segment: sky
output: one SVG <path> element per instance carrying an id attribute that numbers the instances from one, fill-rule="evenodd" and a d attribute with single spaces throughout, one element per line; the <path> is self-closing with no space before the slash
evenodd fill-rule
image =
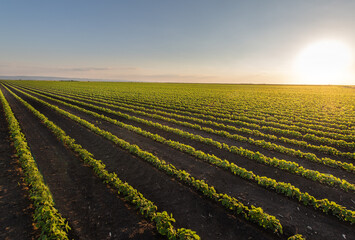
<path id="1" fill-rule="evenodd" d="M 251 0 L 247 1 L 229 0 L 175 0 L 106 0 L 102 1 L 82 0 L 41 1 L 37 0 L 0 0 L 0 76 L 39 76 L 141 81 L 184 82 L 256 83 L 294 83 L 293 66 L 295 59 L 306 46 L 313 42 L 324 39 L 337 39 L 355 49 L 355 0 L 328 0 L 267 0 Z M 342 83 L 347 84 L 355 84 L 355 73 Z"/>

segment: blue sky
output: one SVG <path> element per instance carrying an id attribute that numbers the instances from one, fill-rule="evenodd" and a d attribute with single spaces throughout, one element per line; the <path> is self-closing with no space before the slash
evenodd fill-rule
<path id="1" fill-rule="evenodd" d="M 252 0 L 248 1 L 200 0 L 189 0 L 173 1 L 169 0 L 85 1 L 20 1 L 0 0 L 0 75 L 18 75 L 113 79 L 148 81 L 215 82 L 289 83 L 292 61 L 306 45 L 319 39 L 334 38 L 345 42 L 355 49 L 355 1 L 340 1 L 320 0 L 298 1 L 284 0 L 274 1 Z"/>

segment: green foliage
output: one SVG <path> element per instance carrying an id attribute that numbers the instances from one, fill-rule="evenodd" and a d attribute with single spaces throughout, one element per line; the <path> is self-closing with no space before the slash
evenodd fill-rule
<path id="1" fill-rule="evenodd" d="M 296 234 L 296 235 L 290 237 L 286 240 L 305 240 L 305 238 L 300 234 Z"/>

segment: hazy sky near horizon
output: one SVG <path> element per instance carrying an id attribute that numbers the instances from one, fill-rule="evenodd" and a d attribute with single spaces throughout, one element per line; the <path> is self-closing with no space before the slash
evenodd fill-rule
<path id="1" fill-rule="evenodd" d="M 248 1 L 226 0 L 183 0 L 179 1 L 163 0 L 97 1 L 87 0 L 37 1 L 22 1 L 0 0 L 0 75 L 25 76 L 44 76 L 128 80 L 149 81 L 263 83 L 292 83 L 292 65 L 299 52 L 309 44 L 322 39 L 338 39 L 355 50 L 355 0 L 301 0 L 297 1 L 285 0 L 252 0 Z M 354 78 L 346 83 L 355 84 Z"/>

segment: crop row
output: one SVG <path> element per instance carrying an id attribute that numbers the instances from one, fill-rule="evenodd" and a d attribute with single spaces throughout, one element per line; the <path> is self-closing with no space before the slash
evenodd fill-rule
<path id="1" fill-rule="evenodd" d="M 265 149 L 275 151 L 289 155 L 302 158 L 332 167 L 337 167 L 342 168 L 350 172 L 355 172 L 354 164 L 334 160 L 327 157 L 321 158 L 312 153 L 307 153 L 280 145 L 262 140 L 255 140 L 252 138 L 247 138 L 243 136 L 236 134 L 231 134 L 226 131 L 221 131 L 215 130 L 210 128 L 202 127 L 196 124 L 192 124 L 187 122 L 183 122 L 168 118 L 157 115 L 157 116 L 166 121 L 171 121 L 174 123 L 196 129 L 215 134 L 235 140 L 242 142 L 246 142 Z M 243 129 L 237 129 L 233 126 L 230 126 L 219 123 L 208 121 L 210 125 L 232 130 L 234 129 L 243 131 Z M 156 117 L 156 115 L 150 115 L 144 112 L 125 108 L 124 110 L 133 112 L 142 115 L 152 117 Z M 347 153 L 346 156 L 355 158 L 355 153 Z M 117 106 L 112 104 L 104 103 L 104 105 L 111 107 L 117 108 Z M 199 119 L 195 119 L 195 121 L 199 121 L 205 123 L 207 122 Z M 255 133 L 256 132 L 248 129 L 244 129 L 245 131 L 249 132 L 251 131 Z M 75 97 L 78 99 L 82 99 L 84 98 Z M 94 100 L 90 102 L 95 102 Z"/>
<path id="2" fill-rule="evenodd" d="M 193 114 L 189 112 L 183 111 L 178 111 L 182 114 L 169 113 L 165 111 L 161 111 L 151 108 L 151 105 L 141 106 L 136 106 L 131 104 L 123 103 L 115 101 L 110 101 L 110 103 L 122 105 L 128 107 L 133 107 L 144 111 L 148 111 L 156 113 L 180 118 L 184 119 L 187 115 L 191 116 L 196 116 L 219 122 L 231 123 L 239 126 L 271 132 L 296 137 L 303 138 L 307 139 L 308 137 L 303 135 L 302 133 L 314 135 L 316 138 L 317 136 L 349 141 L 355 141 L 355 136 L 351 135 L 355 133 L 349 130 L 333 129 L 335 128 L 329 129 L 330 128 L 325 129 L 326 131 L 312 129 L 312 127 L 322 127 L 317 125 L 303 126 L 297 126 L 290 122 L 286 124 L 270 121 L 262 120 L 260 119 L 256 120 L 246 116 L 236 116 L 232 118 L 222 118 L 220 114 L 218 117 L 208 114 Z M 193 117 L 189 120 L 195 119 Z M 350 135 L 343 135 L 348 134 Z"/>
<path id="3" fill-rule="evenodd" d="M 290 136 L 301 137 L 301 133 L 312 134 L 316 136 L 327 137 L 335 139 L 345 140 L 350 141 L 354 141 L 355 139 L 353 135 L 355 132 L 350 130 L 334 128 L 325 127 L 318 124 L 312 124 L 308 125 L 303 123 L 298 124 L 292 121 L 285 120 L 281 123 L 263 119 L 253 119 L 252 117 L 242 116 L 241 115 L 230 117 L 229 115 L 223 118 L 222 119 L 219 113 L 217 117 L 205 112 L 204 114 L 198 113 L 186 112 L 188 111 L 175 110 L 174 112 L 182 114 L 183 115 L 179 115 L 172 113 L 166 113 L 167 108 L 163 108 L 158 106 L 153 106 L 149 104 L 145 103 L 135 103 L 135 106 L 131 103 L 129 104 L 124 101 L 120 100 L 113 101 L 100 95 L 99 97 L 95 96 L 94 98 L 109 102 L 114 104 L 118 104 L 129 107 L 134 107 L 141 110 L 146 111 L 162 114 L 168 114 L 171 116 L 182 118 L 187 115 L 196 117 L 196 116 L 205 118 L 211 120 L 221 122 L 226 122 L 236 124 L 239 126 L 244 126 L 253 128 L 263 130 L 274 132 L 279 132 L 276 128 L 291 130 L 290 132 L 284 132 Z M 261 126 L 269 126 L 274 128 L 263 127 Z M 155 109 L 161 109 L 166 111 L 160 111 Z M 86 97 L 91 98 L 87 94 Z M 55 91 L 56 93 L 61 92 L 59 91 Z M 173 111 L 170 108 L 169 111 Z M 83 96 L 83 93 L 80 94 Z"/>
<path id="4" fill-rule="evenodd" d="M 229 115 L 225 116 L 222 114 L 211 114 L 207 111 L 199 116 L 207 118 L 210 116 L 215 119 L 214 121 L 231 123 L 238 126 L 245 127 L 271 133 L 287 136 L 303 139 L 322 144 L 344 148 L 349 149 L 355 149 L 355 143 L 352 143 L 355 139 L 354 135 L 346 135 L 338 133 L 325 132 L 304 127 L 300 128 L 292 125 L 291 126 L 283 124 L 262 120 L 256 120 L 253 124 L 245 120 L 247 119 L 251 119 L 245 116 L 239 117 L 230 117 Z M 179 118 L 192 120 L 194 118 L 186 118 L 186 111 L 184 111 L 183 115 L 177 115 L 173 116 Z M 208 121 L 203 121 L 206 122 L 208 125 Z M 343 130 L 342 133 L 346 133 Z"/>
<path id="5" fill-rule="evenodd" d="M 269 113 L 264 116 L 259 114 L 255 111 L 249 114 L 234 112 L 236 113 L 224 113 L 216 111 L 215 112 L 201 108 L 196 108 L 192 109 L 190 108 L 178 107 L 171 105 L 164 104 L 163 102 L 159 103 L 156 102 L 152 103 L 147 102 L 136 99 L 135 100 L 131 99 L 128 100 L 120 98 L 107 97 L 104 99 L 109 99 L 124 102 L 130 104 L 145 105 L 151 108 L 155 108 L 175 112 L 200 115 L 211 117 L 231 119 L 247 121 L 254 123 L 261 121 L 279 123 L 284 124 L 288 124 L 310 128 L 329 130 L 333 131 L 346 130 L 350 127 L 345 123 L 335 123 L 329 122 L 327 123 L 305 119 L 301 117 L 283 115 L 281 116 L 275 116 L 275 114 L 271 114 Z M 97 94 L 95 97 L 99 97 Z"/>
<path id="6" fill-rule="evenodd" d="M 34 216 L 33 216 L 36 227 L 40 229 L 40 239 L 68 239 L 67 233 L 70 228 L 67 221 L 61 215 L 56 208 L 50 191 L 48 187 L 44 182 L 43 177 L 39 171 L 36 163 L 31 153 L 24 134 L 22 133 L 21 128 L 1 90 L 0 91 L 0 97 L 8 124 L 11 140 L 14 144 L 15 149 L 24 174 L 25 181 L 29 188 L 29 192 L 30 198 L 34 205 Z"/>
<path id="7" fill-rule="evenodd" d="M 337 166 L 345 169 L 351 172 L 354 166 L 327 158 L 320 158 L 311 153 L 305 153 L 299 150 L 297 151 L 293 149 L 278 145 L 262 140 L 255 140 L 251 138 L 247 138 L 237 134 L 231 134 L 228 132 L 215 130 L 187 122 L 180 121 L 155 114 L 149 114 L 145 112 L 126 107 L 122 107 L 109 103 L 109 101 L 99 103 L 107 106 L 142 115 L 166 121 L 172 122 L 176 124 L 212 133 L 235 140 L 245 142 L 267 149 L 276 151 L 290 155 L 307 159 L 316 162 L 325 164 L 333 167 Z M 263 133 L 257 130 L 253 130 L 246 128 L 237 128 L 233 126 L 223 124 L 191 117 L 185 116 L 184 119 L 197 122 L 224 129 L 230 130 L 244 134 L 248 134 L 270 140 L 298 146 L 337 156 L 339 156 L 351 159 L 355 159 L 355 152 L 343 152 L 329 146 L 320 145 L 313 145 L 303 141 L 282 137 L 276 137 L 278 136 Z M 97 100 L 88 100 L 78 96 L 73 98 L 93 102 L 97 102 Z"/>
<path id="8" fill-rule="evenodd" d="M 144 217 L 154 222 L 159 233 L 168 237 L 168 239 L 200 239 L 198 235 L 192 230 L 183 228 L 175 229 L 173 226 L 175 219 L 165 211 L 161 212 L 157 211 L 158 207 L 151 201 L 147 199 L 138 191 L 126 182 L 124 182 L 118 178 L 116 173 L 110 173 L 106 170 L 106 166 L 99 160 L 95 159 L 93 155 L 79 144 L 76 143 L 74 139 L 69 136 L 59 127 L 25 101 L 8 89 L 7 89 L 11 94 L 33 113 L 36 117 L 40 119 L 43 124 L 54 133 L 58 140 L 77 153 L 84 162 L 91 166 L 94 172 L 106 183 L 118 189 L 118 193 L 123 195 L 125 199 L 135 206 Z"/>
<path id="9" fill-rule="evenodd" d="M 173 119 L 167 118 L 154 114 L 154 115 L 146 113 L 141 111 L 128 108 L 122 108 L 112 104 L 108 102 L 110 101 L 101 102 L 90 100 L 76 96 L 74 98 L 101 104 L 108 106 L 108 107 L 119 108 L 123 110 L 132 112 L 137 113 L 141 115 L 161 119 L 165 121 L 169 121 L 174 123 L 192 128 L 219 135 L 241 142 L 247 142 L 262 148 L 275 151 L 286 154 L 292 156 L 303 158 L 310 160 L 314 162 L 321 163 L 333 167 L 339 167 L 351 172 L 355 171 L 353 164 L 334 160 L 327 157 L 323 158 L 319 158 L 314 154 L 310 153 L 306 153 L 299 150 L 296 150 L 279 145 L 263 140 L 254 140 L 253 138 L 249 138 L 236 134 L 232 134 L 228 132 L 224 131 L 220 131 L 200 126 L 196 124 L 192 124 L 187 122 L 178 121 Z M 201 119 L 184 116 L 180 118 L 183 118 L 192 121 L 216 127 L 235 131 L 249 134 L 274 140 L 279 138 L 272 135 L 261 133 L 261 132 L 244 128 L 238 128 L 229 125 L 225 125 L 221 123 L 217 123 L 212 121 L 206 121 Z M 342 155 L 355 159 L 355 153 L 345 153 Z M 159 114 L 176 117 L 181 117 L 174 114 L 166 113 L 159 111 Z M 319 146 L 319 148 L 327 150 L 333 150 L 333 148 L 328 149 L 326 146 Z M 152 112 L 158 112 L 153 110 L 152 110 Z M 287 142 L 289 143 L 291 139 Z"/>
<path id="10" fill-rule="evenodd" d="M 218 193 L 213 187 L 208 185 L 205 181 L 196 179 L 187 172 L 183 170 L 178 169 L 171 164 L 169 164 L 150 153 L 146 151 L 141 150 L 137 145 L 133 145 L 121 139 L 109 132 L 102 130 L 94 125 L 74 115 L 44 101 L 24 93 L 26 95 L 30 97 L 63 115 L 75 121 L 101 136 L 113 142 L 120 147 L 128 151 L 132 154 L 137 156 L 153 165 L 153 166 L 174 177 L 178 180 L 190 186 L 207 197 L 219 203 L 228 209 L 240 215 L 244 218 L 276 233 L 282 233 L 282 227 L 278 219 L 273 216 L 266 213 L 259 207 L 250 206 L 250 208 L 241 203 L 235 198 L 223 193 Z"/>
<path id="11" fill-rule="evenodd" d="M 238 126 L 261 130 L 262 131 L 300 138 L 317 142 L 328 144 L 330 143 L 333 144 L 333 140 L 346 140 L 342 141 L 336 142 L 336 146 L 345 147 L 355 147 L 352 145 L 348 145 L 347 141 L 355 141 L 355 136 L 351 135 L 343 135 L 354 133 L 349 130 L 331 129 L 336 132 L 325 131 L 327 132 L 313 129 L 309 126 L 307 127 L 283 124 L 275 122 L 262 120 L 255 120 L 249 117 L 243 116 L 236 116 L 231 119 L 227 117 L 222 118 L 219 113 L 217 117 L 207 112 L 204 114 L 190 114 L 197 116 L 209 119 L 214 121 L 221 122 L 225 122 L 234 124 Z M 146 111 L 162 114 L 183 119 L 195 120 L 196 118 L 192 117 L 188 117 L 185 115 L 190 115 L 185 111 L 181 114 L 168 113 L 164 111 L 154 110 L 156 109 L 147 108 L 125 103 L 119 103 L 121 105 L 127 107 L 133 107 L 141 110 Z M 118 104 L 117 101 L 109 101 L 114 104 Z"/>
<path id="12" fill-rule="evenodd" d="M 264 188 L 271 189 L 288 197 L 294 198 L 305 205 L 310 205 L 326 213 L 330 213 L 338 217 L 339 219 L 353 223 L 355 222 L 355 213 L 336 203 L 327 199 L 323 199 L 319 200 L 307 193 L 301 192 L 300 190 L 289 183 L 279 182 L 271 178 L 256 175 L 252 172 L 238 166 L 237 165 L 226 160 L 223 160 L 213 155 L 207 154 L 201 151 L 198 151 L 192 147 L 175 141 L 165 139 L 165 138 L 157 134 L 153 134 L 140 128 L 127 124 L 89 110 L 84 109 L 68 103 L 60 102 L 65 105 L 116 125 L 154 140 L 155 141 L 165 144 L 173 148 L 216 166 L 229 171 L 235 175 L 256 183 Z"/>
<path id="13" fill-rule="evenodd" d="M 87 88 L 74 89 L 70 86 L 69 88 L 61 84 L 60 89 L 63 93 L 63 89 L 67 95 L 68 92 L 76 93 L 79 92 L 88 96 L 97 98 L 101 98 L 112 99 L 130 103 L 134 102 L 138 104 L 148 105 L 150 107 L 156 108 L 160 108 L 169 109 L 169 111 L 178 111 L 189 114 L 185 111 L 190 111 L 198 114 L 199 113 L 205 115 L 205 116 L 213 112 L 203 108 L 199 108 L 191 109 L 191 104 L 188 106 L 180 107 L 174 106 L 173 102 L 163 102 L 166 100 L 171 100 L 163 98 L 164 101 L 160 101 L 160 103 L 155 99 L 154 103 L 149 103 L 148 99 L 142 99 L 142 95 L 139 95 L 139 100 L 131 96 L 128 98 L 123 95 L 117 96 L 110 88 L 108 92 L 102 91 L 96 86 L 94 91 Z M 301 117 L 285 115 L 284 118 L 291 117 L 288 119 L 278 119 L 274 117 L 274 113 L 272 118 L 269 115 L 265 117 L 258 117 L 258 112 L 253 111 L 248 117 L 238 120 L 254 119 L 254 123 L 257 123 L 259 121 L 269 120 L 276 121 L 289 125 L 298 125 L 299 122 L 302 127 L 310 128 L 306 126 L 309 124 L 317 129 L 323 129 L 327 131 L 332 131 L 333 127 L 339 131 L 344 130 L 348 128 L 349 121 L 345 121 L 344 125 L 332 124 L 328 128 L 325 123 L 322 122 L 306 121 L 306 123 L 300 122 L 299 121 Z M 242 114 L 237 114 L 235 115 L 227 113 L 224 113 L 225 117 L 230 118 L 239 118 Z M 58 91 L 58 87 L 51 87 L 54 83 L 52 83 L 51 86 L 45 85 L 47 91 L 50 86 L 51 88 L 50 89 Z M 224 115 L 221 112 L 212 113 L 217 117 Z M 233 112 L 236 106 L 233 104 Z M 36 83 L 36 84 L 38 88 L 38 83 Z M 240 105 L 242 102 L 237 104 Z M 159 96 L 160 98 L 163 96 Z"/>
<path id="14" fill-rule="evenodd" d="M 87 106 L 112 114 L 150 126 L 152 126 L 165 131 L 174 133 L 183 137 L 198 141 L 207 144 L 217 147 L 217 148 L 226 150 L 230 152 L 264 164 L 268 165 L 299 175 L 303 176 L 314 181 L 315 181 L 332 186 L 337 186 L 344 190 L 349 191 L 347 190 L 355 191 L 355 186 L 343 179 L 337 178 L 330 174 L 326 174 L 313 170 L 307 169 L 294 162 L 268 157 L 258 152 L 254 152 L 243 148 L 242 147 L 230 146 L 224 143 L 221 143 L 212 139 L 202 137 L 202 136 L 193 134 L 182 130 L 170 127 L 153 122 L 133 116 L 109 109 L 101 107 L 87 103 L 81 102 L 63 97 L 61 98 L 83 105 Z M 49 98 L 49 97 L 39 94 L 44 97 Z M 50 98 L 55 101 L 60 101 L 55 99 L 54 99 Z"/>
<path id="15" fill-rule="evenodd" d="M 302 121 L 300 122 L 315 124 L 319 124 L 332 127 L 339 128 L 339 124 L 343 129 L 348 129 L 349 123 L 349 119 L 344 119 L 341 121 L 339 117 L 337 118 L 327 119 L 323 116 L 322 119 L 316 118 L 313 116 L 309 116 L 306 119 L 303 113 L 302 116 L 297 116 L 293 113 L 290 117 L 290 111 L 284 111 L 288 113 L 286 115 L 284 112 L 276 111 L 271 111 L 271 109 L 264 110 L 262 109 L 256 110 L 250 109 L 250 105 L 254 105 L 255 102 L 246 106 L 247 110 L 243 109 L 237 110 L 235 105 L 229 107 L 229 109 L 233 109 L 233 114 L 228 110 L 224 110 L 219 107 L 215 111 L 210 107 L 206 107 L 208 104 L 193 106 L 193 101 L 187 101 L 189 105 L 181 105 L 181 101 L 177 99 L 175 102 L 168 99 L 163 96 L 159 96 L 160 99 L 155 98 L 153 102 L 149 99 L 145 99 L 140 95 L 131 96 L 127 97 L 119 95 L 118 96 L 112 91 L 105 95 L 112 99 L 117 99 L 128 102 L 147 103 L 151 104 L 153 106 L 159 106 L 166 107 L 170 109 L 178 109 L 183 111 L 187 111 L 206 114 L 210 113 L 216 116 L 223 115 L 231 117 L 242 115 L 249 116 L 256 119 L 263 120 L 270 119 L 279 120 Z M 90 92 L 89 94 L 96 97 L 104 95 L 104 91 L 97 94 L 95 89 L 95 92 Z M 244 102 L 238 102 L 238 105 L 242 104 Z"/>
<path id="16" fill-rule="evenodd" d="M 349 158 L 355 158 L 355 154 L 340 151 L 334 148 L 329 146 L 320 145 L 313 145 L 308 143 L 304 141 L 282 137 L 278 137 L 274 135 L 266 134 L 259 131 L 246 128 L 238 128 L 234 126 L 224 124 L 212 121 L 207 121 L 202 119 L 191 117 L 179 115 L 171 114 L 164 114 L 172 117 L 176 117 L 199 123 L 216 127 L 224 129 L 230 130 L 244 134 L 249 134 L 254 136 L 263 138 L 287 143 L 316 150 L 327 153 L 332 153 L 335 155 L 347 156 Z M 107 106 L 117 108 L 126 111 L 136 113 L 141 115 L 172 122 L 176 124 L 185 126 L 193 128 L 200 130 L 204 130 L 208 129 L 208 128 L 186 122 L 180 121 L 170 118 L 164 117 L 160 115 L 156 114 L 151 114 L 141 111 L 133 109 L 129 107 L 121 107 L 107 101 L 104 103 L 100 103 Z M 345 147 L 354 148 L 353 146 L 355 143 L 348 143 L 344 141 L 340 141 L 336 140 L 328 139 L 327 142 L 332 142 L 331 145 L 335 145 Z M 228 134 L 231 136 L 236 140 L 242 136 L 235 134 Z M 227 122 L 235 122 L 231 120 Z M 312 138 L 311 134 L 308 138 Z M 83 99 L 77 96 L 78 99 Z M 160 111 L 159 114 L 163 114 Z M 96 100 L 93 102 L 98 102 Z M 339 144 L 344 143 L 346 144 Z M 224 133 L 221 134 L 224 135 Z"/>
<path id="17" fill-rule="evenodd" d="M 175 101 L 159 96 L 159 99 L 155 98 L 153 102 L 143 98 L 137 95 L 133 96 L 132 95 L 127 98 L 125 100 L 137 102 L 148 102 L 154 105 L 167 106 L 185 111 L 197 112 L 206 111 L 203 113 L 212 113 L 217 115 L 223 114 L 233 116 L 243 115 L 258 119 L 280 119 L 299 120 L 312 123 L 325 125 L 329 124 L 331 126 L 337 127 L 338 124 L 348 127 L 349 126 L 349 118 L 344 118 L 340 116 L 329 116 L 331 115 L 318 116 L 311 111 L 314 106 L 308 109 L 309 113 L 303 111 L 298 113 L 296 112 L 293 104 L 284 104 L 280 105 L 279 103 L 275 102 L 266 106 L 264 101 L 260 101 L 261 105 L 257 106 L 258 105 L 254 98 L 252 101 L 239 101 L 237 106 L 232 102 L 214 107 L 209 101 L 205 102 L 201 101 L 195 93 L 193 99 L 184 100 L 176 99 Z M 119 96 L 114 96 L 119 99 L 125 99 Z"/>

